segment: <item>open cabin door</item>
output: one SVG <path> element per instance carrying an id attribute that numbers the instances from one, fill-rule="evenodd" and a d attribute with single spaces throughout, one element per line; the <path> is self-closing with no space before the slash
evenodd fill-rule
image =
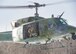
<path id="1" fill-rule="evenodd" d="M 31 23 L 27 25 L 24 25 L 23 27 L 23 39 L 34 37 L 39 35 L 39 33 L 38 22 L 33 22 L 35 23 Z"/>

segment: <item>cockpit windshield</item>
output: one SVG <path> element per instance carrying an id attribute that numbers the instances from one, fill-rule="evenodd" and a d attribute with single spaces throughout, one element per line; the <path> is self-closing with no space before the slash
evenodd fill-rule
<path id="1" fill-rule="evenodd" d="M 65 20 L 61 18 L 60 17 L 60 22 L 65 25 L 66 24 L 67 24 Z"/>
<path id="2" fill-rule="evenodd" d="M 59 25 L 66 25 L 67 24 L 66 21 L 62 18 L 54 18 L 56 24 Z"/>

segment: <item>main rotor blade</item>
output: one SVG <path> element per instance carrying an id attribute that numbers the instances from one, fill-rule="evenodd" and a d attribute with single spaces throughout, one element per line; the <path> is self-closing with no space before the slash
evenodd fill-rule
<path id="1" fill-rule="evenodd" d="M 55 5 L 65 3 L 76 2 L 76 0 L 71 0 L 69 1 L 62 1 L 54 3 L 45 4 L 41 4 L 34 2 L 35 5 L 31 5 L 23 6 L 0 6 L 0 9 L 13 9 L 16 8 L 14 9 L 18 8 L 16 9 L 23 8 L 29 8 L 42 7 L 50 5 L 48 6 L 53 5 Z"/>
<path id="2" fill-rule="evenodd" d="M 0 6 L 0 9 L 8 9 L 11 8 L 9 9 L 20 8 L 33 8 L 35 6 L 31 5 L 27 5 L 29 6 Z"/>
<path id="3" fill-rule="evenodd" d="M 45 4 L 46 6 L 50 5 L 48 6 L 53 5 L 54 5 L 66 3 L 76 2 L 76 0 L 71 0 L 67 1 L 62 1 L 53 3 Z"/>

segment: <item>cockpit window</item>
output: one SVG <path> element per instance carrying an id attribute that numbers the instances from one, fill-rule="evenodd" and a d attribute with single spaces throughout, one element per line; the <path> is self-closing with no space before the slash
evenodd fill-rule
<path id="1" fill-rule="evenodd" d="M 54 18 L 55 24 L 58 25 L 67 25 L 66 21 L 62 18 Z"/>
<path id="2" fill-rule="evenodd" d="M 67 24 L 65 20 L 61 18 L 60 20 L 62 24 Z"/>

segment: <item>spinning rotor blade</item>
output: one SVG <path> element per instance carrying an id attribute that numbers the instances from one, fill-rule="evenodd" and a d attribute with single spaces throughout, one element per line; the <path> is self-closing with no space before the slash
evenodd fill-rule
<path id="1" fill-rule="evenodd" d="M 0 8 L 3 8 L 1 9 L 6 8 L 27 8 L 27 6 L 0 6 Z"/>
<path id="2" fill-rule="evenodd" d="M 0 9 L 6 8 L 5 9 L 11 8 L 9 9 L 16 8 L 33 8 L 35 6 L 29 5 L 27 6 L 0 6 Z"/>
<path id="3" fill-rule="evenodd" d="M 76 2 L 76 0 L 71 0 L 69 1 L 62 1 L 53 3 L 45 4 L 45 6 L 49 6 L 47 5 L 51 6 L 49 5 L 54 5 L 66 3 Z"/>
<path id="4" fill-rule="evenodd" d="M 72 0 L 68 1 L 62 1 L 54 3 L 45 4 L 41 4 L 34 2 L 33 1 L 34 5 L 21 6 L 0 6 L 0 9 L 8 9 L 21 8 L 31 8 L 42 7 L 46 6 L 55 5 L 59 4 L 72 2 L 76 2 L 76 0 Z"/>
<path id="5" fill-rule="evenodd" d="M 45 6 L 45 4 L 41 5 L 39 3 L 36 7 L 36 5 L 32 5 L 24 6 L 0 6 L 0 9 L 9 9 L 10 7 L 10 9 L 14 8 L 12 9 L 17 8 L 32 8 Z"/>

